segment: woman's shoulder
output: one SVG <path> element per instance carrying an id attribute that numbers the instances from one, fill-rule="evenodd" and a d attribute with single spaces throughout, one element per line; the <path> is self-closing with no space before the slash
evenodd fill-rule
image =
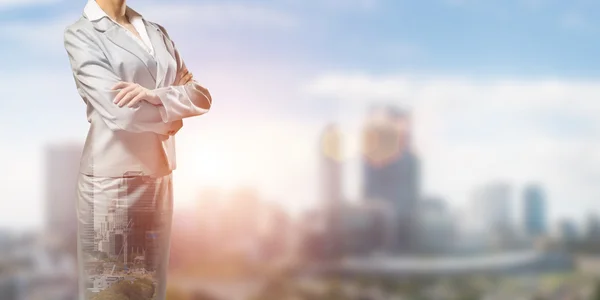
<path id="1" fill-rule="evenodd" d="M 77 21 L 66 26 L 64 32 L 64 38 L 67 39 L 74 36 L 81 38 L 84 37 L 89 38 L 93 38 L 94 34 L 94 28 L 89 20 L 81 16 Z"/>

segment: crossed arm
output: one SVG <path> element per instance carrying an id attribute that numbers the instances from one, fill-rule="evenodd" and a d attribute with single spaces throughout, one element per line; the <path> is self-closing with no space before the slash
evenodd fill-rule
<path id="1" fill-rule="evenodd" d="M 73 74 L 79 93 L 99 114 L 110 129 L 114 131 L 122 130 L 132 132 L 152 132 L 165 135 L 171 135 L 177 132 L 182 126 L 182 119 L 207 113 L 211 106 L 212 99 L 208 91 L 193 80 L 193 75 L 188 72 L 176 49 L 175 54 L 177 60 L 178 80 L 171 86 L 149 90 L 133 83 L 122 82 L 120 78 L 113 70 L 106 56 L 93 40 L 88 33 L 80 29 L 67 28 L 64 35 L 64 44 L 69 57 Z M 120 107 L 132 103 L 131 107 Z"/>
<path id="2" fill-rule="evenodd" d="M 117 106 L 122 107 L 126 105 L 129 107 L 133 107 L 141 101 L 146 101 L 156 106 L 163 106 L 162 101 L 154 91 L 145 88 L 135 83 L 120 81 L 111 89 L 116 90 L 120 90 L 113 101 Z M 185 85 L 193 81 L 193 74 L 185 68 L 183 68 L 182 73 L 173 85 L 178 86 Z"/>

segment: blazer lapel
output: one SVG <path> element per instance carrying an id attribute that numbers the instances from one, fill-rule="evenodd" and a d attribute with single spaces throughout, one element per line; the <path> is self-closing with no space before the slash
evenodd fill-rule
<path id="1" fill-rule="evenodd" d="M 152 78 L 156 81 L 158 68 L 157 63 L 153 57 L 126 32 L 126 29 L 105 18 L 104 17 L 105 22 L 113 23 L 104 33 L 107 38 L 116 45 L 126 50 L 135 56 L 138 57 L 147 68 Z"/>
<path id="2" fill-rule="evenodd" d="M 157 74 L 156 86 L 161 87 L 164 82 L 168 68 L 168 62 L 167 58 L 172 55 L 167 51 L 167 47 L 168 43 L 164 38 L 159 28 L 155 26 L 144 20 L 147 32 L 154 49 L 155 59 L 158 65 Z"/>

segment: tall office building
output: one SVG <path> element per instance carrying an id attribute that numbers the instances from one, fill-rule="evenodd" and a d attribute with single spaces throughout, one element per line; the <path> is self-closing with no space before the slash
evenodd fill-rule
<path id="1" fill-rule="evenodd" d="M 363 197 L 368 201 L 382 201 L 389 202 L 396 211 L 397 233 L 397 241 L 394 242 L 391 250 L 395 252 L 409 252 L 414 250 L 416 225 L 415 218 L 419 196 L 419 161 L 411 147 L 410 115 L 406 112 L 393 106 L 377 106 L 371 110 L 364 128 L 363 135 Z"/>
<path id="2" fill-rule="evenodd" d="M 156 228 L 155 223 L 154 202 L 155 200 L 153 196 L 154 191 L 150 189 L 144 191 L 137 191 L 143 193 L 144 195 L 138 198 L 136 203 L 128 204 L 127 215 L 129 225 L 125 230 L 125 236 L 126 250 L 125 255 L 128 256 L 128 261 L 133 261 L 135 255 L 143 255 L 146 249 L 146 236 L 148 231 L 152 231 Z M 135 185 L 132 185 L 119 189 L 125 193 L 118 198 L 125 199 L 129 194 L 133 194 Z M 126 201 L 130 201 L 128 198 Z"/>
<path id="3" fill-rule="evenodd" d="M 546 205 L 544 192 L 540 186 L 530 185 L 525 188 L 523 195 L 523 218 L 525 230 L 528 235 L 533 237 L 542 235 L 546 233 Z"/>
<path id="4" fill-rule="evenodd" d="M 159 261 L 160 247 L 160 235 L 163 234 L 159 231 L 146 231 L 146 235 L 145 250 L 144 254 L 145 264 L 145 269 L 148 271 L 155 271 L 158 267 L 160 263 Z"/>
<path id="5" fill-rule="evenodd" d="M 127 232 L 128 225 L 128 209 L 126 200 L 117 198 L 118 199 L 112 199 L 110 203 L 107 207 L 107 214 L 104 218 L 103 222 L 100 225 L 100 240 L 98 250 L 106 253 L 110 256 L 119 256 L 124 255 L 124 250 L 125 243 L 124 239 Z"/>
<path id="6" fill-rule="evenodd" d="M 123 254 L 124 241 L 124 237 L 122 233 L 119 231 L 111 231 L 113 232 L 109 232 L 109 238 L 108 236 L 109 241 L 108 254 L 111 256 L 119 256 Z"/>
<path id="7" fill-rule="evenodd" d="M 171 228 L 167 223 L 168 214 L 164 213 L 164 207 L 169 205 L 165 199 L 156 195 L 156 186 L 147 186 L 140 184 L 146 180 L 143 176 L 138 178 L 129 178 L 121 183 L 124 185 L 119 188 L 119 203 L 122 203 L 122 214 L 117 209 L 115 225 L 124 227 L 122 231 L 123 237 L 123 261 L 130 263 L 135 261 L 137 257 L 144 257 L 146 271 L 156 271 L 158 260 L 157 262 L 158 246 L 162 244 L 160 239 L 164 237 L 163 231 Z"/>
<path id="8" fill-rule="evenodd" d="M 473 210 L 474 224 L 480 233 L 484 234 L 487 239 L 495 244 L 504 244 L 512 229 L 511 208 L 511 187 L 507 183 L 499 182 L 495 182 L 481 186 L 475 190 L 472 200 Z"/>
<path id="9" fill-rule="evenodd" d="M 76 242 L 77 226 L 78 226 L 76 214 L 77 192 L 77 179 L 83 145 L 78 143 L 61 143 L 47 146 L 44 152 L 45 175 L 45 204 L 46 228 L 49 234 L 59 240 L 62 247 L 72 255 L 76 255 L 77 246 Z M 89 239 L 93 241 L 94 230 L 93 225 L 93 214 L 90 214 L 90 220 L 85 220 L 88 225 L 83 230 L 93 238 Z M 83 245 L 89 247 L 93 245 Z"/>
<path id="10" fill-rule="evenodd" d="M 325 223 L 327 235 L 325 248 L 328 253 L 333 256 L 337 256 L 340 254 L 342 242 L 341 214 L 343 213 L 342 200 L 342 171 L 342 139 L 340 129 L 334 124 L 330 124 L 324 130 L 322 134 L 319 146 L 320 152 L 320 188 L 322 200 L 325 211 Z"/>
<path id="11" fill-rule="evenodd" d="M 340 128 L 333 124 L 329 124 L 324 130 L 321 136 L 320 147 L 320 169 L 321 195 L 323 202 L 329 205 L 337 205 L 342 199 L 342 141 Z"/>

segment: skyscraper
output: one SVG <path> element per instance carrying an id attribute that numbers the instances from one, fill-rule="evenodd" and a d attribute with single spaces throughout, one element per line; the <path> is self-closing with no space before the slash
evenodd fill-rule
<path id="1" fill-rule="evenodd" d="M 145 269 L 148 271 L 155 271 L 157 268 L 159 263 L 160 245 L 161 240 L 160 239 L 160 235 L 164 233 L 157 231 L 146 231 L 145 252 L 144 251 Z"/>
<path id="2" fill-rule="evenodd" d="M 503 244 L 509 236 L 512 227 L 511 212 L 511 188 L 509 184 L 502 182 L 494 182 L 479 187 L 474 192 L 472 201 L 473 209 L 474 224 L 480 233 L 484 234 L 487 240 L 496 244 Z"/>
<path id="3" fill-rule="evenodd" d="M 524 189 L 523 196 L 523 220 L 526 233 L 531 236 L 538 236 L 546 233 L 546 206 L 544 193 L 541 187 L 534 185 L 529 185 Z"/>
<path id="4" fill-rule="evenodd" d="M 47 146 L 44 152 L 45 176 L 45 202 L 46 228 L 51 236 L 56 237 L 60 243 L 71 255 L 75 256 L 77 247 L 76 245 L 77 223 L 76 209 L 77 197 L 77 178 L 79 171 L 79 166 L 83 145 L 78 143 L 61 143 Z M 94 235 L 93 219 L 85 221 L 92 225 L 85 228 L 90 234 Z M 89 215 L 93 218 L 93 214 Z"/>
<path id="5" fill-rule="evenodd" d="M 321 137 L 320 146 L 320 156 L 321 194 L 323 201 L 329 205 L 337 205 L 342 199 L 342 142 L 341 133 L 338 127 L 333 124 L 329 124 L 324 130 Z"/>
<path id="6" fill-rule="evenodd" d="M 123 231 L 121 230 L 119 231 L 113 231 L 109 232 L 109 241 L 108 254 L 111 256 L 119 256 L 123 253 L 124 241 L 124 237 L 122 233 L 119 233 Z"/>
<path id="7" fill-rule="evenodd" d="M 125 235 L 130 225 L 128 221 L 128 211 L 126 199 L 116 198 L 118 199 L 112 199 L 107 208 L 107 214 L 104 221 L 103 226 L 105 230 L 102 234 L 102 240 L 99 244 L 107 244 L 107 247 L 102 247 L 102 250 L 98 251 L 105 252 L 111 256 L 117 256 L 124 255 L 126 252 L 124 248 L 125 244 Z"/>
<path id="8" fill-rule="evenodd" d="M 388 202 L 396 209 L 397 235 L 397 240 L 392 250 L 399 252 L 408 252 L 413 250 L 415 241 L 415 216 L 419 194 L 419 161 L 411 147 L 410 117 L 407 112 L 392 106 L 377 106 L 372 109 L 367 119 L 363 133 L 363 188 L 364 198 L 368 201 L 383 201 Z"/>
<path id="9" fill-rule="evenodd" d="M 160 215 L 157 213 L 159 205 L 158 201 L 163 200 L 155 198 L 155 191 L 152 189 L 140 189 L 137 182 L 145 179 L 142 178 L 132 178 L 122 182 L 123 186 L 119 188 L 119 200 L 127 203 L 127 207 L 126 222 L 121 222 L 127 225 L 123 231 L 124 235 L 125 250 L 124 252 L 125 260 L 129 262 L 133 261 L 136 256 L 144 255 L 147 249 L 148 233 L 153 232 L 152 237 L 157 236 L 154 233 L 159 227 L 161 219 Z M 135 193 L 144 195 L 136 198 L 127 195 L 134 195 Z M 136 203 L 132 203 L 132 199 L 137 199 Z"/>
<path id="10" fill-rule="evenodd" d="M 327 235 L 325 248 L 328 253 L 333 256 L 337 256 L 340 254 L 342 242 L 341 241 L 342 236 L 341 223 L 341 214 L 343 213 L 342 200 L 342 142 L 341 133 L 338 127 L 334 124 L 330 124 L 324 130 L 321 136 L 320 147 L 320 186 L 322 201 L 324 205 L 325 213 L 325 223 Z"/>

